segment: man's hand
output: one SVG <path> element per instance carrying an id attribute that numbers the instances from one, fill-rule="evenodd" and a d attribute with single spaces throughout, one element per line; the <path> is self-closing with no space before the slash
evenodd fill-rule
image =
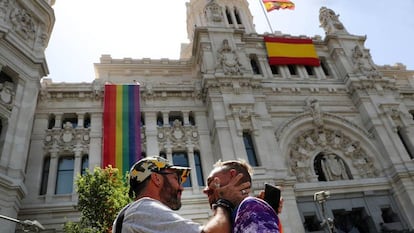
<path id="1" fill-rule="evenodd" d="M 232 179 L 231 180 L 227 185 L 221 187 L 220 184 L 220 179 L 216 176 L 210 184 L 209 188 L 214 191 L 213 198 L 209 198 L 210 204 L 210 205 L 214 204 L 219 198 L 225 199 L 233 203 L 235 206 L 239 204 L 244 198 L 248 196 L 251 190 L 250 191 L 251 184 L 250 182 L 246 182 L 241 184 L 238 184 L 240 180 L 243 176 L 244 175 L 240 173 Z"/>

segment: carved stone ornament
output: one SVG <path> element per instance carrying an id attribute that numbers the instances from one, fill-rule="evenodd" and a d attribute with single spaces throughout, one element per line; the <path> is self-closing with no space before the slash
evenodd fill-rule
<path id="1" fill-rule="evenodd" d="M 172 126 L 165 126 L 157 128 L 158 132 L 158 138 L 159 146 L 163 148 L 178 148 L 178 147 L 182 148 L 182 146 L 191 144 L 192 145 L 198 145 L 199 141 L 199 134 L 196 126 L 183 126 L 180 120 L 175 120 Z"/>
<path id="2" fill-rule="evenodd" d="M 237 53 L 231 48 L 227 39 L 224 39 L 222 43 L 222 47 L 218 50 L 216 71 L 221 71 L 226 75 L 242 75 L 241 68 L 241 64 L 238 57 Z"/>
<path id="3" fill-rule="evenodd" d="M 15 93 L 14 90 L 14 85 L 12 82 L 6 81 L 2 83 L 0 83 L 0 102 L 7 106 L 8 109 L 11 110 L 13 106 L 13 101 Z"/>
<path id="4" fill-rule="evenodd" d="M 319 20 L 321 25 L 320 26 L 324 29 L 327 34 L 330 34 L 339 32 L 343 32 L 348 33 L 343 25 L 339 20 L 339 15 L 336 15 L 334 11 L 330 9 L 325 7 L 321 7 L 319 13 Z"/>
<path id="5" fill-rule="evenodd" d="M 377 168 L 375 168 L 373 161 L 361 147 L 358 141 L 354 141 L 342 133 L 341 131 L 328 129 L 324 128 L 325 129 L 311 129 L 307 131 L 299 133 L 299 136 L 296 137 L 290 145 L 290 152 L 289 163 L 290 169 L 293 174 L 297 178 L 298 182 L 313 182 L 317 181 L 315 172 L 314 161 L 314 156 L 321 153 L 325 154 L 323 158 L 324 161 L 322 169 L 326 172 L 327 180 L 349 179 L 352 174 L 345 174 L 345 162 L 338 156 L 339 154 L 353 164 L 348 164 L 348 166 L 352 166 L 358 173 L 357 175 L 363 178 L 373 178 L 378 176 L 379 172 Z M 326 153 L 328 151 L 335 151 L 338 155 Z"/>
<path id="6" fill-rule="evenodd" d="M 207 4 L 205 9 L 205 13 L 207 18 L 207 21 L 212 22 L 221 22 L 223 21 L 223 17 L 222 8 L 221 6 L 217 4 L 215 0 L 210 0 Z"/>
<path id="7" fill-rule="evenodd" d="M 381 75 L 377 70 L 374 64 L 372 64 L 371 59 L 369 55 L 364 55 L 359 46 L 356 45 L 352 51 L 352 58 L 354 65 L 354 72 L 363 74 L 364 75 L 368 77 L 366 78 L 376 79 L 380 79 Z"/>
<path id="8" fill-rule="evenodd" d="M 17 34 L 19 34 L 23 39 L 28 40 L 33 40 L 35 37 L 35 25 L 34 21 L 32 17 L 25 9 L 21 9 L 15 8 L 10 17 L 11 17 L 11 21 Z"/>
<path id="9" fill-rule="evenodd" d="M 59 151 L 74 151 L 77 147 L 81 146 L 82 150 L 89 151 L 90 139 L 90 128 L 73 128 L 72 123 L 67 122 L 63 125 L 63 129 L 56 129 L 58 128 L 51 129 L 47 129 L 45 135 L 44 142 L 45 150 L 55 149 Z"/>

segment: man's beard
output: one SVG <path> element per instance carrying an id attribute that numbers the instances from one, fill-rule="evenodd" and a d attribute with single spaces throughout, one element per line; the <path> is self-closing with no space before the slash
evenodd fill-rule
<path id="1" fill-rule="evenodd" d="M 165 177 L 164 182 L 164 184 L 161 190 L 160 191 L 160 195 L 162 202 L 173 210 L 177 210 L 181 208 L 181 195 L 178 194 L 182 192 L 180 190 L 174 189 L 169 180 L 167 177 Z"/>

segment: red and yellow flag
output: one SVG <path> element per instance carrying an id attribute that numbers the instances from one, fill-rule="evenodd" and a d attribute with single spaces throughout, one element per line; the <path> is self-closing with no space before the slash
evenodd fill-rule
<path id="1" fill-rule="evenodd" d="M 292 64 L 296 65 L 300 65 L 319 66 L 320 64 L 319 58 L 316 52 L 315 48 L 313 44 L 312 39 L 308 38 L 293 38 L 275 37 L 265 36 L 264 39 L 268 55 L 268 60 L 270 65 L 288 65 Z"/>
<path id="2" fill-rule="evenodd" d="M 269 12 L 273 10 L 285 9 L 289 9 L 293 10 L 295 8 L 295 4 L 289 0 L 262 0 L 265 7 L 268 13 Z"/>
<path id="3" fill-rule="evenodd" d="M 141 157 L 141 134 L 140 130 L 141 120 L 139 94 L 139 85 L 105 85 L 104 100 L 103 125 L 103 167 L 110 165 L 119 169 L 124 174 Z"/>

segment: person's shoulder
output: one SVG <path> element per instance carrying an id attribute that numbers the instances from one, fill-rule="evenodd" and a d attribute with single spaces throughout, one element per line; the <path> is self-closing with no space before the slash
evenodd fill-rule
<path id="1" fill-rule="evenodd" d="M 144 197 L 137 200 L 132 203 L 129 209 L 132 211 L 137 211 L 137 209 L 144 211 L 155 209 L 169 210 L 166 206 L 159 201 L 155 199 L 147 197 Z"/>
<path id="2" fill-rule="evenodd" d="M 264 211 L 268 211 L 273 210 L 271 206 L 263 200 L 259 198 L 255 197 L 246 197 L 240 204 L 240 209 L 253 209 L 258 210 L 260 209 Z"/>

